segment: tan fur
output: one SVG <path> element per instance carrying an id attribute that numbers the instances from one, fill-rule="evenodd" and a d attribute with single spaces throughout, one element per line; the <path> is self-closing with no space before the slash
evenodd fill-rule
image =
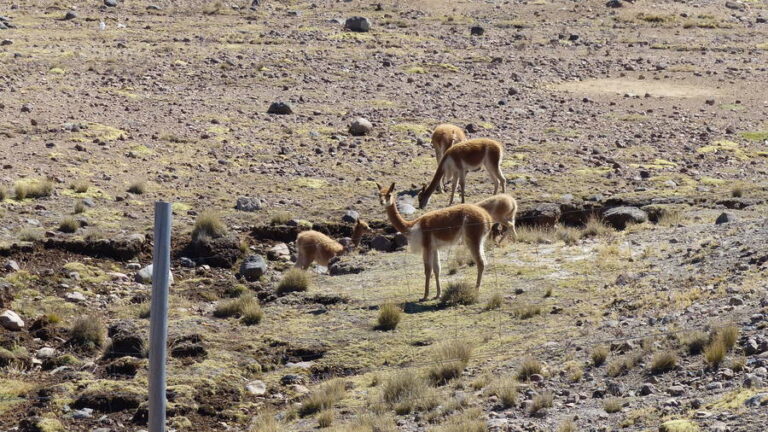
<path id="1" fill-rule="evenodd" d="M 329 262 L 333 257 L 341 255 L 349 251 L 338 242 L 332 239 L 326 235 L 317 231 L 309 230 L 299 234 L 296 241 L 297 256 L 296 267 L 300 267 L 305 270 L 315 261 L 322 266 L 327 266 Z M 363 234 L 370 231 L 369 227 L 363 220 L 358 220 L 353 231 L 352 242 L 353 248 L 358 246 Z"/>
<path id="2" fill-rule="evenodd" d="M 494 222 L 501 224 L 504 229 L 502 234 L 498 241 L 500 244 L 504 239 L 511 228 L 516 241 L 517 235 L 515 227 L 515 219 L 518 208 L 516 200 L 511 196 L 507 194 L 497 194 L 474 204 L 485 209 L 490 215 Z"/>
<path id="3" fill-rule="evenodd" d="M 435 151 L 436 161 L 439 164 L 444 154 L 450 147 L 456 143 L 462 142 L 466 140 L 466 136 L 464 132 L 460 127 L 450 124 L 440 124 L 435 128 L 431 139 L 432 145 Z M 451 180 L 449 178 L 445 178 L 437 185 L 437 192 L 443 192 L 443 182 Z"/>
<path id="4" fill-rule="evenodd" d="M 491 216 L 483 208 L 470 204 L 462 204 L 428 212 L 415 220 L 407 221 L 400 215 L 396 205 L 394 190 L 395 184 L 386 189 L 378 185 L 380 202 L 385 203 L 388 217 L 390 221 L 396 229 L 407 237 L 412 252 L 421 252 L 424 263 L 425 277 L 424 300 L 429 299 L 429 286 L 431 274 L 434 273 L 437 293 L 435 298 L 439 298 L 441 294 L 439 275 L 440 270 L 439 249 L 444 247 L 453 245 L 462 240 L 469 250 L 477 266 L 476 290 L 480 287 L 485 266 L 484 242 L 490 230 L 492 222 Z"/>
<path id="5" fill-rule="evenodd" d="M 503 147 L 501 143 L 487 138 L 476 138 L 452 145 L 444 154 L 429 185 L 424 187 L 419 194 L 419 208 L 425 208 L 428 204 L 431 196 L 435 191 L 444 176 L 452 180 L 452 189 L 449 205 L 453 203 L 457 182 L 461 187 L 461 202 L 465 203 L 465 180 L 467 172 L 485 167 L 494 185 L 494 195 L 501 186 L 502 193 L 506 191 L 506 180 L 503 175 L 500 168 L 503 156 Z"/>

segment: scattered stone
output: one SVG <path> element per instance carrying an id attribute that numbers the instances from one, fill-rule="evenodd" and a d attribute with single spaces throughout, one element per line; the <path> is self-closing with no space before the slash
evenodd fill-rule
<path id="1" fill-rule="evenodd" d="M 698 426 L 694 423 L 688 420 L 672 420 L 664 423 L 659 427 L 659 432 L 682 432 L 695 431 L 699 430 Z"/>
<path id="2" fill-rule="evenodd" d="M 351 261 L 346 257 L 336 257 L 330 261 L 328 267 L 329 274 L 334 275 L 358 274 L 364 271 L 364 267 L 358 264 Z"/>
<path id="3" fill-rule="evenodd" d="M 15 331 L 19 331 L 23 328 L 25 324 L 18 314 L 11 310 L 7 310 L 0 315 L 0 326 L 1 326 L 8 330 Z"/>
<path id="4" fill-rule="evenodd" d="M 654 385 L 650 383 L 647 383 L 643 384 L 639 392 L 640 396 L 645 396 L 650 395 L 656 393 L 656 390 Z"/>
<path id="5" fill-rule="evenodd" d="M 266 385 L 263 381 L 259 380 L 255 380 L 248 383 L 245 388 L 251 394 L 259 396 L 265 394 L 267 389 L 266 390 Z"/>
<path id="6" fill-rule="evenodd" d="M 69 11 L 65 14 L 64 19 L 67 20 L 72 20 L 77 18 L 77 14 L 73 11 Z"/>
<path id="7" fill-rule="evenodd" d="M 270 114 L 287 115 L 293 113 L 292 108 L 288 104 L 284 102 L 279 101 L 271 103 L 268 109 L 267 113 Z"/>
<path id="8" fill-rule="evenodd" d="M 272 261 L 281 260 L 290 260 L 290 249 L 286 243 L 279 243 L 270 248 L 267 252 L 267 258 Z"/>
<path id="9" fill-rule="evenodd" d="M 743 3 L 732 1 L 726 1 L 725 4 L 726 7 L 733 10 L 740 10 L 740 11 L 745 9 L 745 5 Z"/>
<path id="10" fill-rule="evenodd" d="M 648 217 L 646 212 L 636 207 L 624 206 L 608 209 L 603 215 L 604 222 L 609 225 L 617 229 L 622 230 L 630 223 L 634 223 L 639 224 L 647 221 Z"/>
<path id="11" fill-rule="evenodd" d="M 373 125 L 366 119 L 361 117 L 354 120 L 349 126 L 348 130 L 351 135 L 356 136 L 363 136 L 368 134 L 373 130 Z"/>
<path id="12" fill-rule="evenodd" d="M 734 222 L 737 220 L 736 216 L 731 213 L 727 212 L 722 212 L 717 218 L 715 222 L 717 225 Z"/>
<path id="13" fill-rule="evenodd" d="M 675 385 L 677 386 L 672 386 L 667 389 L 667 393 L 672 396 L 676 396 L 675 397 L 684 395 L 686 390 L 684 389 L 686 388 L 680 385 Z"/>
<path id="14" fill-rule="evenodd" d="M 146 10 L 150 10 L 159 11 L 163 9 L 160 6 L 152 4 L 151 4 L 146 7 Z"/>
<path id="15" fill-rule="evenodd" d="M 371 21 L 367 18 L 358 16 L 354 16 L 346 19 L 344 26 L 345 29 L 356 32 L 366 32 L 370 31 L 371 25 Z"/>
<path id="16" fill-rule="evenodd" d="M 293 374 L 288 374 L 281 377 L 280 383 L 284 385 L 301 384 L 302 384 L 304 380 L 301 376 Z"/>
<path id="17" fill-rule="evenodd" d="M 104 0 L 104 5 L 108 7 L 117 7 L 118 5 L 118 4 L 117 0 Z"/>
<path id="18" fill-rule="evenodd" d="M 19 271 L 20 267 L 18 263 L 14 260 L 10 260 L 5 263 L 4 269 L 7 271 L 12 272 Z"/>
<path id="19" fill-rule="evenodd" d="M 86 297 L 80 292 L 71 292 L 65 294 L 65 299 L 68 301 L 75 303 L 81 303 L 86 301 Z"/>
<path id="20" fill-rule="evenodd" d="M 471 35 L 474 36 L 481 36 L 483 35 L 485 31 L 483 27 L 481 26 L 472 26 L 470 30 Z"/>
<path id="21" fill-rule="evenodd" d="M 739 306 L 744 305 L 744 301 L 741 297 L 737 296 L 734 296 L 729 299 L 729 305 L 734 306 Z"/>
<path id="22" fill-rule="evenodd" d="M 754 374 L 747 374 L 744 379 L 743 383 L 743 387 L 748 388 L 760 388 L 763 386 L 763 382 L 761 378 Z"/>
<path id="23" fill-rule="evenodd" d="M 342 222 L 349 223 L 355 223 L 357 222 L 359 218 L 359 214 L 357 211 L 351 210 L 347 210 L 342 218 Z"/>
<path id="24" fill-rule="evenodd" d="M 267 271 L 267 265 L 264 259 L 258 255 L 249 255 L 241 264 L 239 274 L 247 281 L 257 281 Z"/>
<path id="25" fill-rule="evenodd" d="M 72 418 L 75 419 L 84 419 L 92 417 L 93 409 L 89 408 L 85 408 L 81 409 L 72 411 Z"/>
<path id="26" fill-rule="evenodd" d="M 262 207 L 262 203 L 258 198 L 248 197 L 238 197 L 235 208 L 237 210 L 248 212 L 254 212 L 260 210 Z"/>
<path id="27" fill-rule="evenodd" d="M 144 284 L 152 284 L 153 264 L 151 264 L 138 271 L 135 277 L 136 282 Z M 169 269 L 169 283 L 172 285 L 174 280 L 172 272 Z"/>
<path id="28" fill-rule="evenodd" d="M 618 8 L 623 7 L 623 4 L 621 0 L 609 0 L 606 4 L 607 7 L 612 8 Z"/>
<path id="29" fill-rule="evenodd" d="M 748 407 L 757 407 L 764 406 L 768 405 L 768 393 L 760 393 L 751 397 L 744 402 L 744 405 Z"/>
<path id="30" fill-rule="evenodd" d="M 13 44 L 13 41 L 9 39 L 5 39 L 1 41 L 0 42 L 0 46 L 8 46 Z"/>
<path id="31" fill-rule="evenodd" d="M 36 357 L 40 359 L 47 359 L 52 358 L 56 355 L 56 350 L 54 348 L 48 347 L 44 347 L 39 349 L 36 353 Z"/>
<path id="32" fill-rule="evenodd" d="M 392 250 L 392 241 L 384 235 L 378 235 L 371 240 L 371 248 L 378 251 L 384 252 L 388 252 Z"/>
<path id="33" fill-rule="evenodd" d="M 179 262 L 182 267 L 189 268 L 194 268 L 196 264 L 193 260 L 187 257 L 181 257 Z"/>

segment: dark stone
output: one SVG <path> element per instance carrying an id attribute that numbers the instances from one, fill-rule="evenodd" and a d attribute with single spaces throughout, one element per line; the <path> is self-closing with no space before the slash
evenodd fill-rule
<path id="1" fill-rule="evenodd" d="M 623 2 L 622 4 L 621 0 L 609 0 L 606 4 L 607 7 L 612 8 L 618 8 L 623 7 Z"/>
<path id="2" fill-rule="evenodd" d="M 342 221 L 348 223 L 355 223 L 357 222 L 359 218 L 359 214 L 357 211 L 351 210 L 347 210 L 342 218 Z"/>
<path id="3" fill-rule="evenodd" d="M 177 358 L 190 358 L 203 357 L 207 356 L 207 351 L 202 343 L 202 336 L 198 334 L 189 335 L 180 337 L 172 341 L 171 346 L 171 356 Z"/>
<path id="4" fill-rule="evenodd" d="M 343 257 L 334 257 L 329 263 L 328 269 L 330 274 L 333 275 L 357 274 L 361 273 L 364 269 L 363 267 L 357 264 L 351 262 L 347 260 Z"/>
<path id="5" fill-rule="evenodd" d="M 716 201 L 718 205 L 721 205 L 729 209 L 743 209 L 749 206 L 763 204 L 764 200 L 757 199 L 743 198 L 729 198 Z"/>
<path id="6" fill-rule="evenodd" d="M 473 26 L 472 28 L 471 26 L 470 32 L 472 36 L 481 36 L 483 35 L 485 31 L 483 27 L 479 26 Z"/>
<path id="7" fill-rule="evenodd" d="M 77 18 L 77 14 L 73 11 L 69 11 L 65 14 L 64 19 L 67 20 L 72 20 L 76 18 Z"/>
<path id="8" fill-rule="evenodd" d="M 260 210 L 262 207 L 262 203 L 258 198 L 248 197 L 238 197 L 235 208 L 237 210 L 248 212 L 254 212 Z"/>
<path id="9" fill-rule="evenodd" d="M 118 4 L 117 0 L 104 0 L 104 5 L 108 7 L 117 7 L 118 5 Z"/>
<path id="10" fill-rule="evenodd" d="M 265 260 L 260 255 L 250 255 L 241 264 L 239 274 L 248 281 L 257 281 L 267 271 L 267 265 Z"/>
<path id="11" fill-rule="evenodd" d="M 371 241 L 371 248 L 372 248 L 378 251 L 384 252 L 388 252 L 392 251 L 393 247 L 393 242 L 387 236 L 381 235 L 376 235 Z"/>
<path id="12" fill-rule="evenodd" d="M 97 411 L 108 413 L 120 412 L 125 410 L 138 408 L 144 398 L 138 394 L 129 392 L 91 392 L 85 391 L 71 406 L 76 409 L 87 408 L 91 408 Z"/>
<path id="13" fill-rule="evenodd" d="M 476 125 L 471 123 L 465 126 L 465 131 L 469 133 L 476 133 L 478 130 Z"/>
<path id="14" fill-rule="evenodd" d="M 127 356 L 139 358 L 144 358 L 147 354 L 145 339 L 144 334 L 132 322 L 124 320 L 120 320 L 111 325 L 108 329 L 108 334 L 111 338 L 112 342 L 105 354 L 105 358 L 118 358 Z"/>
<path id="15" fill-rule="evenodd" d="M 609 209 L 603 213 L 603 219 L 605 223 L 617 229 L 622 230 L 630 223 L 642 223 L 648 220 L 647 214 L 642 210 L 635 207 L 623 206 Z"/>
<path id="16" fill-rule="evenodd" d="M 139 369 L 142 365 L 141 361 L 131 357 L 123 357 L 118 359 L 107 365 L 106 372 L 111 375 L 125 376 L 129 376 L 131 377 L 135 376 Z"/>
<path id="17" fill-rule="evenodd" d="M 518 218 L 519 224 L 521 225 L 536 226 L 553 226 L 558 223 L 562 214 L 560 205 L 553 203 L 544 203 L 538 205 L 533 209 L 522 212 Z"/>
<path id="18" fill-rule="evenodd" d="M 737 219 L 736 216 L 731 213 L 727 212 L 722 212 L 717 218 L 715 222 L 717 225 L 734 222 L 738 220 Z"/>
<path id="19" fill-rule="evenodd" d="M 181 252 L 183 256 L 193 259 L 198 265 L 207 264 L 213 267 L 228 268 L 232 268 L 243 253 L 240 249 L 239 242 L 234 237 L 226 236 L 213 239 L 209 238 L 205 238 L 201 240 L 192 242 Z"/>
<path id="20" fill-rule="evenodd" d="M 370 31 L 371 25 L 371 21 L 367 18 L 358 16 L 347 18 L 345 22 L 344 28 L 356 32 L 366 32 Z"/>
<path id="21" fill-rule="evenodd" d="M 287 103 L 283 102 L 273 102 L 269 107 L 267 113 L 271 114 L 286 115 L 294 113 L 291 108 Z"/>
<path id="22" fill-rule="evenodd" d="M 301 384 L 305 381 L 304 380 L 300 375 L 291 374 L 288 374 L 281 377 L 280 383 L 284 385 Z"/>

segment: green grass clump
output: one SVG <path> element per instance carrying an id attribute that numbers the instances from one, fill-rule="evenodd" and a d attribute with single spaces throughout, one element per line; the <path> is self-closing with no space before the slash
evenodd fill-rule
<path id="1" fill-rule="evenodd" d="M 87 181 L 81 180 L 83 181 L 77 181 L 70 185 L 70 189 L 77 193 L 83 193 L 87 192 L 90 186 L 90 185 Z"/>
<path id="2" fill-rule="evenodd" d="M 302 403 L 298 410 L 298 414 L 303 417 L 325 410 L 331 409 L 333 405 L 340 401 L 344 398 L 346 391 L 343 381 L 339 380 L 333 380 L 326 383 L 310 394 Z"/>
<path id="3" fill-rule="evenodd" d="M 381 397 L 383 403 L 392 409 L 399 415 L 404 415 L 414 411 L 420 411 L 432 409 L 440 404 L 441 400 L 434 390 L 430 388 L 426 380 L 411 370 L 406 370 L 394 374 L 388 377 L 383 383 Z"/>
<path id="4" fill-rule="evenodd" d="M 450 283 L 443 291 L 440 302 L 443 307 L 447 307 L 459 305 L 471 305 L 476 303 L 478 298 L 478 291 L 471 284 L 464 282 L 458 282 L 456 283 Z"/>
<path id="5" fill-rule="evenodd" d="M 25 228 L 20 231 L 19 236 L 19 240 L 23 241 L 32 242 L 40 240 L 43 238 L 43 231 L 39 229 Z"/>
<path id="6" fill-rule="evenodd" d="M 495 293 L 488 301 L 485 306 L 485 310 L 492 310 L 499 309 L 502 307 L 503 303 L 503 298 L 500 293 Z"/>
<path id="7" fill-rule="evenodd" d="M 401 318 L 401 309 L 396 305 L 392 303 L 388 303 L 381 306 L 378 317 L 376 329 L 386 331 L 395 329 L 399 323 Z"/>
<path id="8" fill-rule="evenodd" d="M 539 361 L 533 358 L 529 357 L 523 360 L 517 372 L 517 377 L 519 381 L 529 380 L 532 375 L 537 374 L 541 375 L 543 370 L 543 364 Z"/>
<path id="9" fill-rule="evenodd" d="M 294 268 L 287 271 L 278 285 L 277 290 L 277 295 L 284 295 L 293 292 L 303 292 L 308 290 L 309 284 L 309 277 L 307 272 L 298 268 Z"/>
<path id="10" fill-rule="evenodd" d="M 264 314 L 258 302 L 254 301 L 249 303 L 244 306 L 241 315 L 241 322 L 246 325 L 254 325 L 258 324 L 263 320 Z"/>
<path id="11" fill-rule="evenodd" d="M 226 234 L 226 228 L 224 224 L 216 213 L 212 211 L 203 211 L 197 218 L 191 235 L 193 242 L 198 242 L 207 239 L 220 238 Z"/>
<path id="12" fill-rule="evenodd" d="M 655 374 L 660 374 L 672 370 L 676 367 L 677 363 L 677 356 L 673 352 L 669 351 L 662 351 L 655 354 L 652 360 L 651 367 L 651 372 Z"/>
<path id="13" fill-rule="evenodd" d="M 525 304 L 516 306 L 513 311 L 513 316 L 520 319 L 528 319 L 541 314 L 541 307 L 536 304 Z"/>
<path id="14" fill-rule="evenodd" d="M 509 408 L 513 407 L 517 404 L 518 394 L 517 382 L 512 378 L 506 377 L 492 383 L 489 393 L 497 397 L 503 408 Z"/>
<path id="15" fill-rule="evenodd" d="M 270 221 L 271 225 L 284 225 L 293 218 L 291 214 L 286 212 L 277 212 L 272 215 Z"/>
<path id="16" fill-rule="evenodd" d="M 105 332 L 104 325 L 99 317 L 93 316 L 80 317 L 76 319 L 70 331 L 70 343 L 90 349 L 102 347 L 105 341 Z"/>
<path id="17" fill-rule="evenodd" d="M 541 410 L 552 407 L 554 398 L 554 394 L 550 391 L 545 391 L 533 397 L 532 403 L 530 407 L 530 414 L 534 415 L 538 414 Z"/>
<path id="18" fill-rule="evenodd" d="M 78 221 L 70 217 L 68 217 L 63 219 L 60 223 L 58 230 L 64 233 L 72 233 L 76 232 L 80 225 Z"/>
<path id="19" fill-rule="evenodd" d="M 218 303 L 213 313 L 215 317 L 225 318 L 228 317 L 241 317 L 244 324 L 249 325 L 258 324 L 263 318 L 263 313 L 257 300 L 253 295 L 246 293 L 237 298 L 228 300 L 223 300 Z"/>
<path id="20" fill-rule="evenodd" d="M 42 180 L 20 181 L 16 183 L 14 187 L 15 197 L 16 200 L 22 200 L 28 198 L 38 198 L 50 196 L 53 190 L 53 183 L 48 179 Z"/>
<path id="21" fill-rule="evenodd" d="M 455 341 L 446 342 L 440 345 L 436 348 L 433 358 L 437 364 L 432 367 L 429 372 L 429 377 L 432 382 L 438 385 L 442 385 L 455 378 L 461 375 L 468 364 L 473 350 L 473 346 L 470 342 L 462 340 L 453 340 Z"/>
<path id="22" fill-rule="evenodd" d="M 81 214 L 85 212 L 86 208 L 85 209 L 85 204 L 81 201 L 79 201 L 75 204 L 73 212 L 75 214 Z"/>
<path id="23" fill-rule="evenodd" d="M 725 358 L 727 351 L 728 351 L 725 343 L 719 338 L 717 338 L 709 344 L 704 350 L 704 354 L 705 360 L 710 366 L 715 367 L 719 366 Z"/>
<path id="24" fill-rule="evenodd" d="M 598 367 L 604 364 L 610 352 L 608 347 L 604 346 L 598 346 L 593 349 L 591 355 L 591 359 L 594 366 Z"/>
<path id="25" fill-rule="evenodd" d="M 146 193 L 147 187 L 146 181 L 142 180 L 136 180 L 138 181 L 133 181 L 129 186 L 127 190 L 130 193 L 137 195 L 141 195 L 145 193 Z"/>

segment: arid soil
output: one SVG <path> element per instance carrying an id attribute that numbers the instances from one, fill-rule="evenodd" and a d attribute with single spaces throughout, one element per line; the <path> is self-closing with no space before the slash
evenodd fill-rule
<path id="1" fill-rule="evenodd" d="M 0 421 L 0 431 L 146 431 L 150 287 L 140 281 L 152 257 L 153 202 L 172 201 L 174 211 L 168 378 L 168 427 L 178 431 L 396 431 L 761 431 L 768 420 L 766 172 L 768 163 L 768 4 L 765 0 L 677 2 L 667 1 L 309 1 L 250 1 L 10 1 L 0 5 L 0 310 Z M 521 208 L 516 241 L 487 245 L 488 264 L 479 297 L 459 304 L 436 300 L 421 302 L 424 276 L 421 255 L 409 254 L 378 201 L 376 183 L 396 183 L 407 219 L 420 216 L 411 195 L 431 180 L 436 164 L 430 138 L 434 126 L 448 122 L 464 128 L 469 138 L 488 137 L 505 144 L 502 172 Z M 290 277 L 296 233 L 311 226 L 336 238 L 350 236 L 355 212 L 373 228 L 357 250 L 328 266 Z M 442 251 L 442 288 L 474 284 L 475 268 L 462 244 Z M 493 192 L 485 172 L 471 172 L 467 180 L 467 201 L 477 201 Z M 369 32 L 345 30 L 345 20 L 356 15 L 370 19 Z M 361 116 L 373 125 L 365 135 L 353 135 L 348 127 Z M 376 321 L 392 309 L 401 313 L 393 331 Z M 448 194 L 435 194 L 428 211 L 448 205 Z M 288 115 L 267 112 L 275 101 L 289 105 Z"/>

